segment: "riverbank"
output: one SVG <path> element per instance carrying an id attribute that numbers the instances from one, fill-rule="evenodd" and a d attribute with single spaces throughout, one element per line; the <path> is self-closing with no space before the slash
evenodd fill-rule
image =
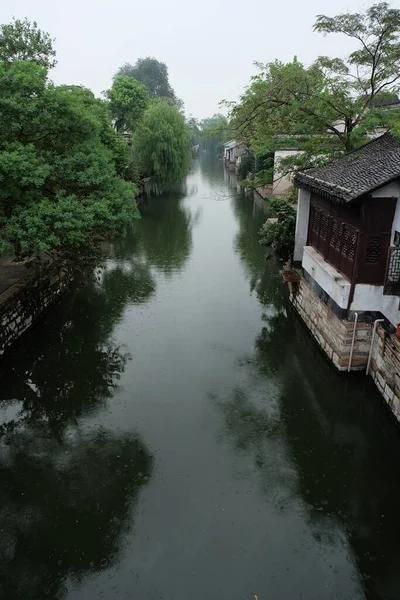
<path id="1" fill-rule="evenodd" d="M 52 270 L 50 260 L 45 268 L 47 273 L 35 278 L 24 262 L 15 262 L 12 257 L 4 256 L 0 258 L 0 360 L 6 353 L 20 338 L 29 328 L 34 326 L 58 300 L 67 288 L 67 281 L 63 274 Z"/>

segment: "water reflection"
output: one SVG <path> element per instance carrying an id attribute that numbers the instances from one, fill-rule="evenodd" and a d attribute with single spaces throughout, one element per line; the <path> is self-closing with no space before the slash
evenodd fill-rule
<path id="1" fill-rule="evenodd" d="M 223 416 L 224 434 L 237 453 L 244 453 L 251 457 L 253 468 L 268 502 L 278 514 L 283 509 L 298 513 L 306 522 L 312 533 L 317 554 L 329 557 L 328 564 L 333 577 L 339 576 L 344 553 L 348 565 L 352 565 L 354 588 L 349 598 L 396 599 L 400 588 L 400 553 L 397 533 L 400 529 L 400 514 L 396 507 L 400 491 L 400 483 L 389 476 L 397 469 L 400 458 L 398 439 L 393 436 L 392 425 L 380 404 L 379 395 L 363 376 L 347 379 L 330 369 L 299 321 L 289 308 L 279 280 L 274 275 L 277 271 L 264 257 L 257 244 L 257 229 L 264 215 L 254 213 L 254 206 L 238 197 L 231 200 L 239 228 L 234 245 L 242 261 L 249 284 L 264 308 L 262 318 L 265 324 L 255 339 L 253 351 L 237 360 L 239 380 L 246 384 L 235 388 L 229 397 L 211 396 Z"/>
<path id="2" fill-rule="evenodd" d="M 285 379 L 282 404 L 291 449 L 290 453 L 299 473 L 299 493 L 307 504 L 310 518 L 317 537 L 321 521 L 332 520 L 346 534 L 367 598 L 397 598 L 400 585 L 400 552 L 396 533 L 400 530 L 400 515 L 396 508 L 396 500 L 400 493 L 400 483 L 389 476 L 400 460 L 398 441 L 392 437 L 391 424 L 374 388 L 361 377 L 344 381 L 332 370 L 322 382 L 319 374 L 324 358 L 313 348 L 304 349 L 298 330 L 295 346 L 288 352 L 284 368 L 291 367 L 291 376 Z M 309 432 L 307 441 L 297 434 L 306 427 Z"/>
<path id="3" fill-rule="evenodd" d="M 116 565 L 121 553 L 123 536 L 131 528 L 135 505 L 141 487 L 147 483 L 152 471 L 152 458 L 138 436 L 126 434 L 115 434 L 101 429 L 93 433 L 82 433 L 78 428 L 65 430 L 61 436 L 55 436 L 45 421 L 15 429 L 0 439 L 0 598 L 21 600 L 49 598 L 58 599 L 64 598 L 67 584 L 80 583 L 83 578 Z"/>
<path id="4" fill-rule="evenodd" d="M 128 304 L 147 301 L 156 289 L 148 266 L 138 258 L 124 259 L 120 244 L 115 243 L 107 249 L 110 259 L 96 281 L 90 282 L 78 292 L 70 295 L 48 315 L 47 322 L 40 325 L 40 337 L 37 329 L 24 338 L 24 350 L 20 346 L 1 364 L 0 411 L 2 418 L 0 440 L 0 597 L 22 599 L 64 598 L 67 586 L 115 565 L 120 558 L 124 536 L 132 527 L 135 507 L 139 492 L 150 478 L 153 460 L 139 434 L 112 432 L 96 425 L 86 428 L 85 418 L 104 410 L 108 401 L 115 395 L 119 380 L 130 358 L 129 352 L 114 342 L 113 333 Z"/>
<path id="5" fill-rule="evenodd" d="M 200 214 L 192 214 L 189 208 L 183 204 L 182 199 L 196 193 L 196 188 L 190 185 L 190 181 L 173 191 L 161 195 L 143 199 L 140 207 L 144 218 L 135 224 L 128 238 L 124 243 L 125 252 L 129 255 L 135 254 L 166 275 L 182 270 L 191 253 L 192 247 L 192 230 Z"/>
<path id="6" fill-rule="evenodd" d="M 223 172 L 224 167 L 223 166 L 222 160 L 217 157 L 214 153 L 207 153 L 201 150 L 199 158 L 199 161 L 201 165 L 201 171 L 203 180 L 210 184 L 220 186 L 221 184 L 221 176 Z"/>
<path id="7" fill-rule="evenodd" d="M 99 278 L 56 308 L 3 366 L 0 394 L 0 412 L 4 424 L 0 441 L 0 596 L 6 598 L 62 598 L 94 600 L 100 597 L 174 598 L 246 598 L 303 599 L 396 600 L 400 591 L 397 499 L 400 492 L 396 477 L 399 460 L 398 440 L 380 408 L 379 399 L 362 378 L 345 379 L 331 370 L 288 305 L 276 264 L 267 260 L 256 235 L 266 216 L 248 196 L 224 184 L 222 165 L 214 162 L 209 174 L 194 168 L 188 178 L 187 196 L 150 198 L 128 239 L 106 246 L 107 263 Z"/>
<path id="8" fill-rule="evenodd" d="M 4 422 L 2 428 L 9 429 L 15 422 L 35 420 L 39 418 L 47 420 L 51 426 L 63 429 L 65 425 L 82 415 L 94 410 L 98 410 L 112 394 L 130 354 L 115 343 L 110 336 L 128 301 L 133 298 L 148 298 L 154 290 L 145 272 L 128 273 L 118 268 L 104 272 L 101 283 L 91 283 L 74 298 L 67 299 L 50 314 L 47 325 L 43 325 L 39 339 L 35 339 L 35 346 L 31 345 L 35 330 L 26 338 L 25 353 L 18 347 L 1 366 L 2 385 L 0 389 L 0 410 L 17 400 L 21 405 L 13 418 Z"/>

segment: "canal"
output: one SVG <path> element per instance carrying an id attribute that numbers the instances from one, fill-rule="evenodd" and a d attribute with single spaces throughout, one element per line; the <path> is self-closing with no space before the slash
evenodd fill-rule
<path id="1" fill-rule="evenodd" d="M 6 600 L 88 600 L 124 598 L 139 600 L 345 600 L 394 600 L 400 598 L 400 436 L 365 376 L 340 377 L 328 364 L 289 307 L 276 263 L 267 260 L 256 236 L 265 216 L 252 196 L 239 193 L 232 173 L 225 173 L 220 162 L 195 163 L 183 186 L 173 194 L 152 198 L 143 206 L 143 219 L 135 224 L 127 239 L 108 246 L 106 269 L 98 274 L 97 281 L 64 299 L 12 354 L 2 367 L 0 393 L 0 597 Z"/>

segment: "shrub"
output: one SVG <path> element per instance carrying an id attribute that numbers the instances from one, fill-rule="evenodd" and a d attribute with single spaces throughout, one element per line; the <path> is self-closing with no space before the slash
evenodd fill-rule
<path id="1" fill-rule="evenodd" d="M 292 205 L 288 203 L 285 198 L 270 198 L 270 207 L 276 216 L 276 221 L 267 221 L 262 227 L 260 231 L 260 243 L 271 248 L 278 259 L 285 262 L 291 259 L 293 255 L 295 234 L 296 216 L 296 211 Z"/>

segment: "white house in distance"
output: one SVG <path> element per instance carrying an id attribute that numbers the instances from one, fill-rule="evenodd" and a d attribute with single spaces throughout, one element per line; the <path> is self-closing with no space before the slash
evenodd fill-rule
<path id="1" fill-rule="evenodd" d="M 339 370 L 370 369 L 374 379 L 393 413 L 400 421 L 400 341 L 395 334 L 400 316 L 400 143 L 387 133 L 325 167 L 296 175 L 295 182 L 299 189 L 294 258 L 295 264 L 301 265 L 302 273 L 300 281 L 291 284 L 291 301 L 294 306 L 327 356 Z"/>
<path id="2" fill-rule="evenodd" d="M 239 165 L 242 156 L 248 152 L 247 147 L 244 145 L 239 143 L 235 140 L 230 140 L 224 144 L 224 149 L 223 160 L 225 165 L 230 169 L 235 170 L 239 160 Z"/>

